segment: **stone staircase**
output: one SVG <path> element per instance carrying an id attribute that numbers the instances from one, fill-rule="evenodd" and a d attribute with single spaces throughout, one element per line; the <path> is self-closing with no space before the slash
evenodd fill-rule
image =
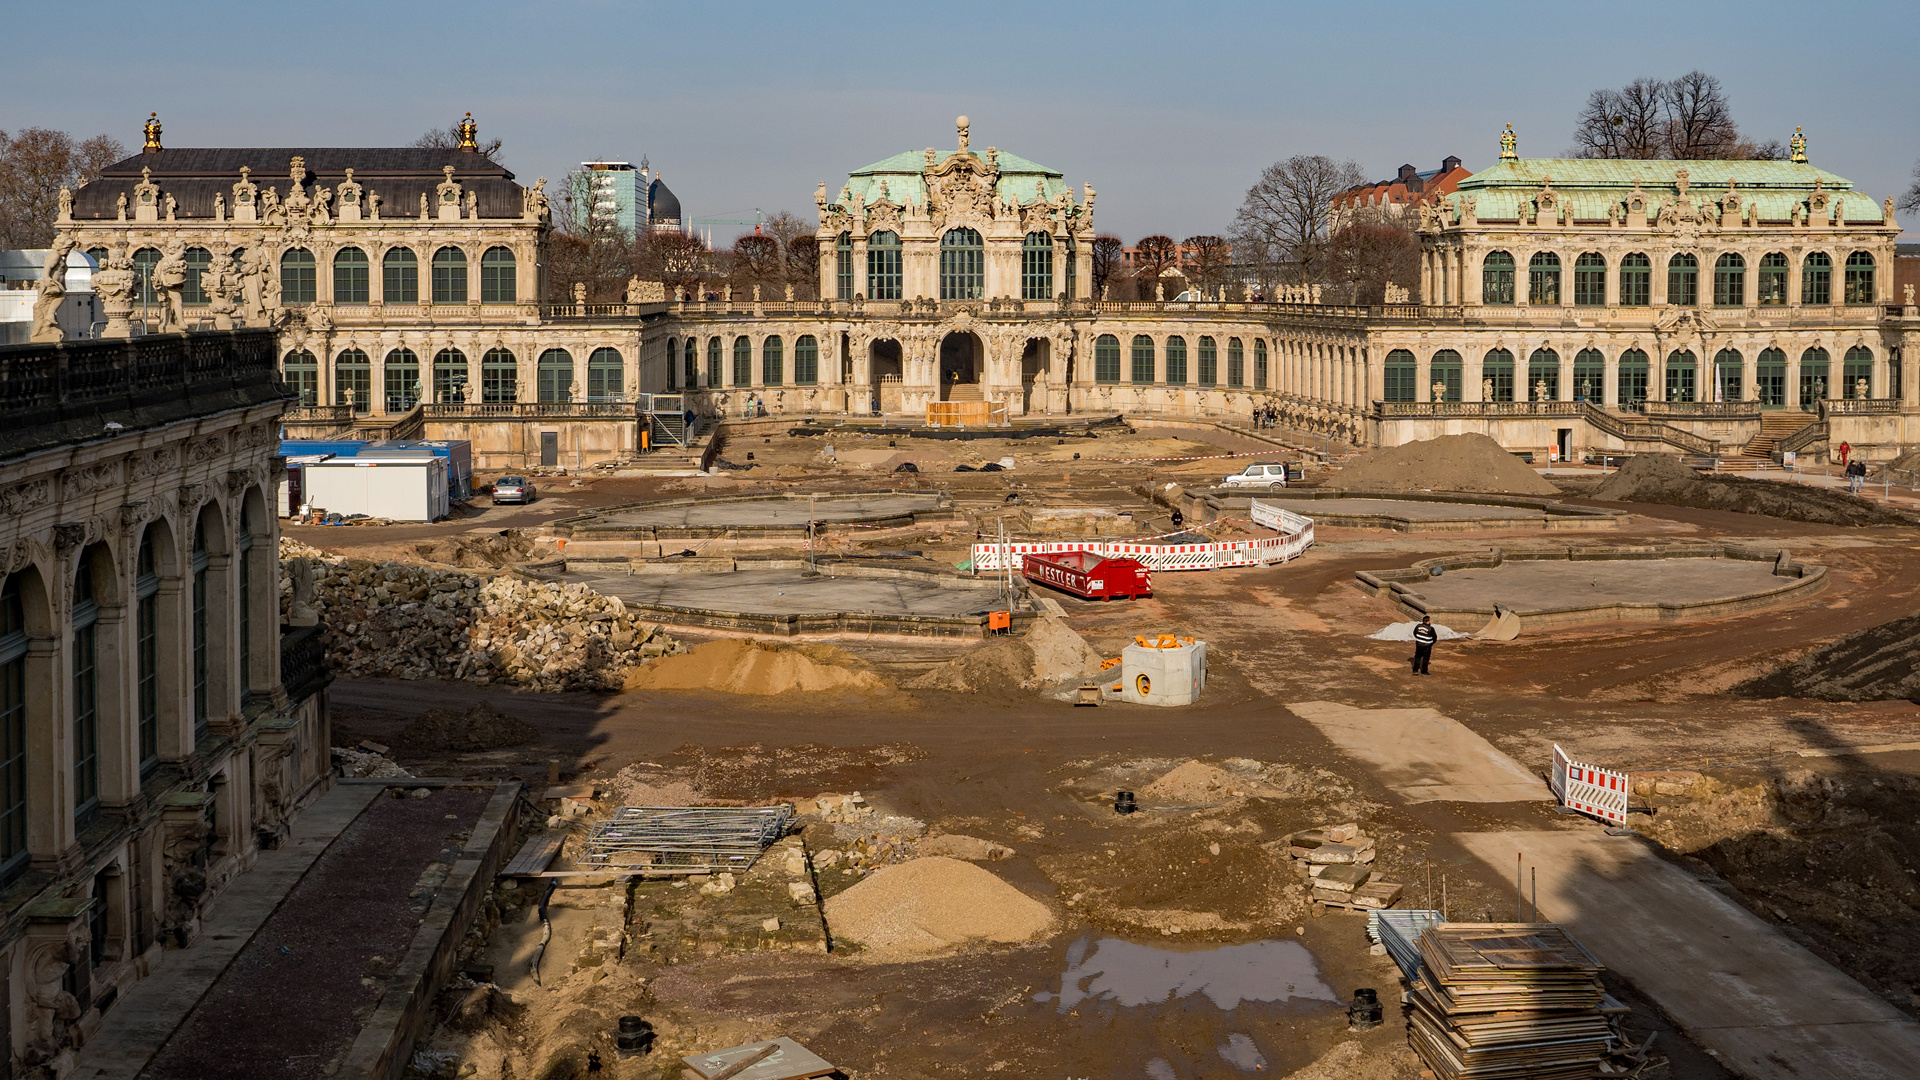
<path id="1" fill-rule="evenodd" d="M 944 401 L 984 401 L 979 382 L 974 383 L 950 383 Z"/>
<path id="2" fill-rule="evenodd" d="M 1772 460 L 1776 445 L 1782 439 L 1804 428 L 1810 421 L 1809 414 L 1797 411 L 1767 411 L 1762 414 L 1760 431 L 1740 450 L 1740 457 L 1768 461 Z"/>

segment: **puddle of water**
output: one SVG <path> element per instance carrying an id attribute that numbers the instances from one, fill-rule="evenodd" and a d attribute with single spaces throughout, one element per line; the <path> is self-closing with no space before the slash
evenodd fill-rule
<path id="1" fill-rule="evenodd" d="M 1069 947 L 1059 993 L 1035 993 L 1035 1002 L 1055 1001 L 1062 1014 L 1086 1000 L 1110 1001 L 1126 1007 L 1167 1003 L 1197 994 L 1205 996 L 1221 1010 L 1235 1009 L 1242 1001 L 1273 1002 L 1297 999 L 1338 1003 L 1340 999 L 1320 977 L 1312 955 L 1299 941 L 1271 940 L 1196 950 L 1179 950 L 1144 945 L 1119 939 L 1082 937 Z"/>
<path id="2" fill-rule="evenodd" d="M 1217 1048 L 1220 1056 L 1241 1071 L 1250 1072 L 1265 1070 L 1267 1062 L 1249 1035 L 1242 1033 L 1234 1033 L 1229 1036 L 1227 1043 Z"/>
<path id="3" fill-rule="evenodd" d="M 1145 1067 L 1146 1075 L 1152 1080 L 1180 1080 L 1171 1064 L 1164 1059 L 1156 1057 L 1148 1061 Z"/>

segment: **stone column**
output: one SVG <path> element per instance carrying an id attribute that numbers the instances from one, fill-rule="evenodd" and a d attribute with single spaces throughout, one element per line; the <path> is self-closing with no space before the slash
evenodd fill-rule
<path id="1" fill-rule="evenodd" d="M 1900 336 L 1901 398 L 1905 412 L 1920 409 L 1920 328 L 1903 330 Z M 1913 308 L 1907 308 L 1910 319 Z"/>
<path id="2" fill-rule="evenodd" d="M 1566 402 L 1574 400 L 1575 390 L 1573 383 L 1574 357 L 1571 351 L 1565 348 L 1556 349 L 1559 357 L 1558 391 L 1555 400 Z"/>
<path id="3" fill-rule="evenodd" d="M 1603 407 L 1613 408 L 1619 405 L 1620 358 L 1616 353 L 1603 352 L 1603 385 L 1601 389 L 1601 403 Z"/>
<path id="4" fill-rule="evenodd" d="M 1435 275 L 1435 262 L 1434 253 L 1430 251 L 1422 252 L 1420 271 L 1420 295 L 1423 303 L 1432 303 L 1433 290 Z"/>
<path id="5" fill-rule="evenodd" d="M 1755 401 L 1759 400 L 1757 380 L 1757 361 L 1758 351 L 1750 346 L 1742 351 L 1742 376 L 1741 401 Z"/>
<path id="6" fill-rule="evenodd" d="M 1874 357 L 1870 379 L 1869 397 L 1889 398 L 1889 358 L 1884 348 L 1873 352 Z"/>
<path id="7" fill-rule="evenodd" d="M 1801 361 L 1800 354 L 1806 346 L 1803 342 L 1796 342 L 1787 348 L 1785 400 L 1787 409 L 1796 409 L 1802 406 L 1800 372 Z"/>
<path id="8" fill-rule="evenodd" d="M 871 297 L 871 292 L 868 280 L 868 242 L 866 236 L 856 236 L 853 242 L 853 291 L 856 296 Z"/>
<path id="9" fill-rule="evenodd" d="M 1648 385 L 1646 401 L 1667 401 L 1666 390 L 1667 354 L 1671 349 L 1670 343 L 1658 341 L 1650 356 Z"/>
<path id="10" fill-rule="evenodd" d="M 1479 402 L 1483 400 L 1481 390 L 1484 354 L 1470 349 L 1462 355 L 1462 402 Z"/>
<path id="11" fill-rule="evenodd" d="M 1424 356 L 1415 354 L 1416 375 L 1415 402 L 1434 402 L 1431 386 L 1432 382 L 1431 359 L 1430 355 Z"/>
<path id="12" fill-rule="evenodd" d="M 1463 249 L 1460 256 L 1461 260 L 1462 275 L 1461 279 L 1463 302 L 1468 305 L 1480 305 L 1484 298 L 1483 288 L 1484 280 L 1482 274 L 1471 272 L 1468 267 L 1469 259 L 1468 253 Z M 1475 395 L 1466 400 L 1478 400 L 1476 388 Z"/>

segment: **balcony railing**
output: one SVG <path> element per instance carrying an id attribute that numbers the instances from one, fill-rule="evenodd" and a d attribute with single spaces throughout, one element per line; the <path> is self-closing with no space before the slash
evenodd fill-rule
<path id="1" fill-rule="evenodd" d="M 281 681 L 290 701 L 297 703 L 325 688 L 333 679 L 326 658 L 326 641 L 328 629 L 323 623 L 310 626 L 281 626 Z"/>
<path id="2" fill-rule="evenodd" d="M 349 405 L 320 405 L 316 404 L 299 406 L 286 412 L 281 419 L 284 424 L 332 424 L 345 427 L 355 420 L 353 407 Z"/>
<path id="3" fill-rule="evenodd" d="M 634 402 L 498 402 L 432 403 L 423 406 L 424 418 L 428 420 L 547 419 L 637 419 L 640 410 Z"/>
<path id="4" fill-rule="evenodd" d="M 1665 416 L 1698 419 L 1757 419 L 1761 416 L 1762 408 L 1759 402 L 1680 402 L 1647 400 L 1639 403 L 1638 409 L 1648 416 Z"/>
<path id="5" fill-rule="evenodd" d="M 1542 401 L 1519 402 L 1375 402 L 1376 416 L 1383 418 L 1486 418 L 1541 417 L 1569 418 L 1583 416 L 1587 406 L 1582 402 Z"/>
<path id="6" fill-rule="evenodd" d="M 1821 411 L 1827 415 L 1879 415 L 1898 414 L 1901 410 L 1901 401 L 1895 398 L 1855 398 L 1851 399 L 1825 399 L 1820 402 Z"/>

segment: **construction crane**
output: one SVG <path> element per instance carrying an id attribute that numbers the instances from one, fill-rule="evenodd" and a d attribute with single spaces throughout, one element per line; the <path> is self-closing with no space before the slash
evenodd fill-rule
<path id="1" fill-rule="evenodd" d="M 756 207 L 752 211 L 755 217 L 751 220 L 733 218 L 729 216 L 692 218 L 688 221 L 694 232 L 699 233 L 702 226 L 706 226 L 705 235 L 702 239 L 710 250 L 712 246 L 712 226 L 721 225 L 752 225 L 756 234 L 760 233 L 763 222 L 763 215 L 761 209 Z M 729 211 L 724 214 L 743 213 L 747 211 Z"/>

